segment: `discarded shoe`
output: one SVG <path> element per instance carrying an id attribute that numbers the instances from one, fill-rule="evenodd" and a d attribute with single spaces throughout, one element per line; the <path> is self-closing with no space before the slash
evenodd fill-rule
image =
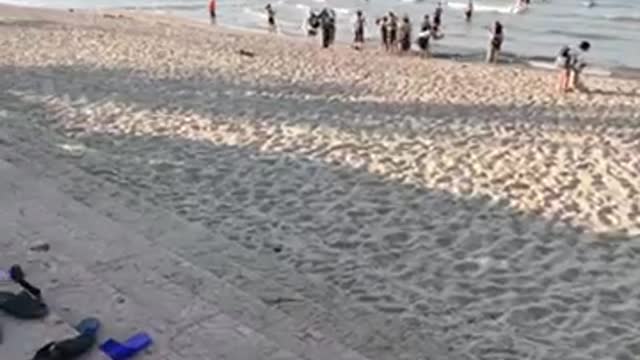
<path id="1" fill-rule="evenodd" d="M 152 338 L 146 333 L 142 332 L 134 335 L 128 339 L 123 344 L 113 339 L 109 339 L 100 346 L 100 349 L 113 360 L 123 360 L 131 358 L 152 344 Z"/>
<path id="2" fill-rule="evenodd" d="M 28 292 L 33 296 L 39 299 L 41 298 L 41 290 L 31 284 L 26 280 L 25 275 L 22 269 L 19 265 L 14 265 L 9 269 L 9 274 L 12 280 L 20 285 L 24 290 Z"/>
<path id="3" fill-rule="evenodd" d="M 88 318 L 81 321 L 75 328 L 80 334 L 76 337 L 60 341 L 51 342 L 39 349 L 32 360 L 74 360 L 92 349 L 96 342 L 97 337 L 97 333 L 100 327 L 100 321 L 94 318 Z"/>
<path id="4" fill-rule="evenodd" d="M 9 292 L 0 292 L 0 309 L 6 313 L 20 319 L 39 319 L 45 317 L 49 312 L 46 304 L 42 302 L 39 298 L 35 298 L 27 292 L 23 291 L 17 294 Z"/>

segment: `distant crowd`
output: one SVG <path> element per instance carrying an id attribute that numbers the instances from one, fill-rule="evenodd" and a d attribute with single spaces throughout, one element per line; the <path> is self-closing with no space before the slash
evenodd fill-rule
<path id="1" fill-rule="evenodd" d="M 387 14 L 375 20 L 375 25 L 379 28 L 382 48 L 387 52 L 400 53 L 407 53 L 411 51 L 413 26 L 408 15 L 400 17 L 390 10 Z M 587 66 L 583 56 L 591 47 L 588 41 L 584 41 L 575 49 L 568 46 L 561 47 L 556 60 L 556 65 L 560 70 L 558 85 L 560 91 L 564 92 L 584 89 L 579 80 L 581 73 Z M 303 25 L 304 30 L 308 36 L 314 37 L 320 34 L 322 47 L 327 49 L 335 42 L 337 22 L 337 18 L 335 10 L 326 7 L 319 11 L 311 10 Z M 441 40 L 444 36 L 442 29 L 444 8 L 439 1 L 432 15 L 426 14 L 421 21 L 415 41 L 421 55 L 425 57 L 431 57 L 431 40 Z M 486 55 L 486 63 L 497 63 L 505 36 L 504 25 L 499 21 L 495 21 L 489 28 L 489 39 Z M 365 30 L 367 22 L 364 14 L 361 10 L 357 10 L 353 19 L 353 49 L 360 50 L 364 47 L 365 39 Z M 265 8 L 268 28 L 273 32 L 277 32 L 276 12 L 272 4 L 267 4 Z M 464 17 L 467 22 L 471 22 L 474 11 L 474 5 L 473 0 L 469 0 L 464 11 Z M 523 12 L 529 5 L 531 0 L 517 0 L 512 11 Z M 212 23 L 216 22 L 216 0 L 210 0 L 209 9 Z"/>

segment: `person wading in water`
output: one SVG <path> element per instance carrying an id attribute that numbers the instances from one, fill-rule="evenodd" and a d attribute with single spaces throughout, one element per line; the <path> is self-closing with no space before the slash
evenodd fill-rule
<path id="1" fill-rule="evenodd" d="M 364 16 L 361 10 L 356 11 L 356 16 L 354 20 L 354 48 L 357 50 L 361 50 L 363 46 L 365 41 L 364 35 L 366 21 Z"/>
<path id="2" fill-rule="evenodd" d="M 275 11 L 270 3 L 266 5 L 265 9 L 267 12 L 268 23 L 269 29 L 272 32 L 276 32 L 277 29 L 275 17 Z"/>
<path id="3" fill-rule="evenodd" d="M 490 31 L 490 40 L 486 59 L 487 63 L 497 63 L 502 44 L 504 40 L 504 34 L 503 25 L 499 21 L 495 21 L 494 25 Z"/>
<path id="4" fill-rule="evenodd" d="M 209 3 L 209 12 L 210 16 L 211 24 L 215 24 L 216 22 L 216 0 L 210 0 Z"/>

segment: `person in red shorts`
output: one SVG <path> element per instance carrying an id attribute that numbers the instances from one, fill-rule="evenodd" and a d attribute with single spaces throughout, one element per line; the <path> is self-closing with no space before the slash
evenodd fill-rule
<path id="1" fill-rule="evenodd" d="M 213 24 L 215 24 L 216 20 L 216 0 L 210 0 L 209 3 L 209 12 L 212 25 Z"/>

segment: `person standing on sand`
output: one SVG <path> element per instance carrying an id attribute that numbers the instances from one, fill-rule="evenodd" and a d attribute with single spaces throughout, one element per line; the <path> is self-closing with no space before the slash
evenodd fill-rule
<path id="1" fill-rule="evenodd" d="M 556 66 L 560 69 L 559 78 L 559 85 L 558 87 L 561 92 L 565 92 L 569 91 L 569 83 L 571 75 L 571 48 L 568 46 L 563 46 L 560 51 L 556 59 Z"/>
<path id="2" fill-rule="evenodd" d="M 580 76 L 582 72 L 587 66 L 587 64 L 584 58 L 586 54 L 590 49 L 591 45 L 588 41 L 583 41 L 579 44 L 578 51 L 570 51 L 570 57 L 571 67 L 569 87 L 570 89 L 574 89 L 580 91 L 586 91 L 586 89 L 580 80 Z"/>
<path id="3" fill-rule="evenodd" d="M 405 15 L 403 18 L 399 28 L 399 45 L 401 51 L 405 53 L 411 49 L 411 32 L 412 28 L 409 16 Z"/>
<path id="4" fill-rule="evenodd" d="M 354 22 L 354 48 L 357 50 L 361 50 L 363 46 L 365 41 L 364 34 L 366 21 L 364 16 L 361 10 L 357 10 L 356 15 Z"/>
<path id="5" fill-rule="evenodd" d="M 389 12 L 389 19 L 387 23 L 387 27 L 388 39 L 389 49 L 394 50 L 397 46 L 397 36 L 398 24 L 398 20 L 396 16 L 393 12 Z"/>
<path id="6" fill-rule="evenodd" d="M 430 55 L 429 42 L 431 37 L 431 33 L 432 29 L 429 16 L 430 15 L 426 14 L 421 25 L 420 30 L 417 41 L 418 45 L 423 52 L 424 56 L 429 57 Z"/>
<path id="7" fill-rule="evenodd" d="M 276 32 L 277 28 L 275 18 L 275 11 L 270 3 L 266 5 L 265 10 L 267 11 L 267 15 L 269 30 L 272 32 Z"/>
<path id="8" fill-rule="evenodd" d="M 211 24 L 215 24 L 216 22 L 216 0 L 210 0 L 208 8 L 209 8 L 209 12 L 210 16 Z"/>
<path id="9" fill-rule="evenodd" d="M 467 6 L 464 13 L 465 17 L 466 22 L 470 22 L 472 17 L 474 8 L 473 1 L 474 0 L 469 0 Z"/>
<path id="10" fill-rule="evenodd" d="M 335 39 L 336 27 L 336 15 L 334 10 L 326 8 L 324 8 L 320 14 L 321 27 L 322 31 L 322 47 L 327 48 L 333 43 Z"/>
<path id="11" fill-rule="evenodd" d="M 387 16 L 383 16 L 383 17 L 376 20 L 376 24 L 380 27 L 382 46 L 384 47 L 385 51 L 389 51 L 389 45 L 388 24 L 388 18 Z"/>
<path id="12" fill-rule="evenodd" d="M 504 40 L 504 34 L 503 25 L 499 21 L 495 21 L 492 28 L 490 30 L 490 40 L 488 48 L 487 55 L 486 59 L 487 63 L 497 63 L 499 54 L 502 44 Z"/>

